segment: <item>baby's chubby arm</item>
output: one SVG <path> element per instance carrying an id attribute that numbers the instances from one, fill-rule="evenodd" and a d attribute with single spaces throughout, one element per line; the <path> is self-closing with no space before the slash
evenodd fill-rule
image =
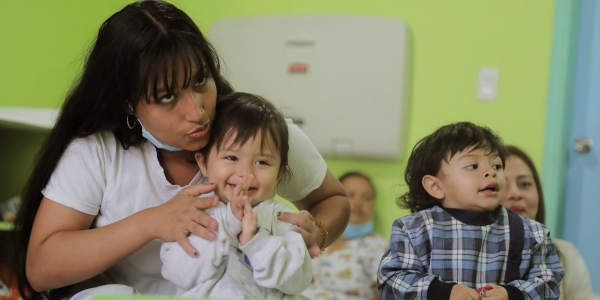
<path id="1" fill-rule="evenodd" d="M 230 208 L 224 202 L 219 202 L 218 206 L 205 211 L 219 223 L 216 241 L 209 241 L 194 235 L 189 235 L 189 241 L 195 248 L 199 250 L 199 257 L 190 257 L 181 246 L 175 242 L 166 242 L 161 245 L 160 255 L 163 265 L 161 273 L 165 279 L 169 280 L 182 289 L 187 291 L 194 287 L 205 283 L 209 280 L 219 277 L 225 270 L 231 242 L 237 244 L 237 234 L 230 234 L 230 222 L 238 220 L 233 215 Z M 239 221 L 238 227 L 241 228 L 241 222 Z M 226 222 L 228 226 L 224 226 Z"/>
<path id="2" fill-rule="evenodd" d="M 302 236 L 298 233 L 291 230 L 293 225 L 279 221 L 277 218 L 277 212 L 293 212 L 293 210 L 286 205 L 272 200 L 266 200 L 271 203 L 263 203 L 260 205 L 269 205 L 273 206 L 270 217 L 274 225 L 269 228 L 260 227 L 258 231 L 247 243 L 243 244 L 240 248 L 248 258 L 253 269 L 253 275 L 256 281 L 260 286 L 277 289 L 286 294 L 297 294 L 305 290 L 309 285 L 312 278 L 312 265 L 310 255 Z M 243 238 L 240 235 L 240 245 Z M 268 232 L 271 230 L 277 232 Z"/>

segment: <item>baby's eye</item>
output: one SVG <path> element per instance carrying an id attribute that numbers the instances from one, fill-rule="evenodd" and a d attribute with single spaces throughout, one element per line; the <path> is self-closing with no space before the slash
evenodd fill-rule
<path id="1" fill-rule="evenodd" d="M 169 95 L 167 95 L 161 98 L 160 102 L 163 103 L 168 103 L 172 101 L 173 99 L 174 101 L 175 95 L 171 94 Z"/>
<path id="2" fill-rule="evenodd" d="M 466 167 L 466 168 L 470 170 L 474 170 L 478 168 L 478 165 L 477 164 L 473 164 Z"/>
<path id="3" fill-rule="evenodd" d="M 238 158 L 235 156 L 226 156 L 225 159 L 227 160 L 234 161 L 238 161 Z"/>
<path id="4" fill-rule="evenodd" d="M 257 163 L 256 164 L 260 165 L 264 165 L 268 166 L 270 165 L 268 161 L 264 160 L 259 160 L 255 162 Z"/>
<path id="5" fill-rule="evenodd" d="M 491 167 L 495 170 L 501 170 L 503 169 L 502 164 L 496 164 Z"/>

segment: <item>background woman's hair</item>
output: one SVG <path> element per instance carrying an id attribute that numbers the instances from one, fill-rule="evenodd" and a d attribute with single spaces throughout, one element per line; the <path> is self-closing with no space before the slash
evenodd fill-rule
<path id="1" fill-rule="evenodd" d="M 437 176 L 442 166 L 442 161 L 448 161 L 457 153 L 472 147 L 472 150 L 481 149 L 485 150 L 485 154 L 497 154 L 500 158 L 504 168 L 506 155 L 502 139 L 494 133 L 491 129 L 468 122 L 458 122 L 441 127 L 431 134 L 420 140 L 414 147 L 408 160 L 405 172 L 405 181 L 408 185 L 409 191 L 399 197 L 396 201 L 398 205 L 402 208 L 410 209 L 412 213 L 427 209 L 439 204 L 439 200 L 430 195 L 423 186 L 422 180 L 425 175 Z"/>
<path id="2" fill-rule="evenodd" d="M 282 113 L 268 100 L 253 94 L 238 92 L 234 92 L 219 98 L 216 108 L 216 116 L 212 126 L 210 138 L 208 143 L 204 148 L 200 150 L 206 163 L 210 153 L 214 147 L 221 149 L 222 144 L 235 134 L 233 145 L 242 145 L 252 138 L 255 138 L 260 131 L 261 134 L 261 147 L 271 147 L 271 151 L 277 151 L 281 160 L 279 174 L 285 174 L 285 178 L 289 179 L 291 175 L 288 164 L 289 140 L 289 134 L 287 124 Z M 269 134 L 272 138 L 274 145 L 267 144 Z"/>
<path id="3" fill-rule="evenodd" d="M 507 158 L 514 156 L 520 158 L 531 170 L 536 187 L 538 194 L 539 200 L 537 213 L 535 217 L 535 220 L 545 225 L 545 203 L 540 178 L 536 168 L 532 160 L 524 151 L 517 147 L 512 145 L 507 145 L 506 148 Z"/>
<path id="4" fill-rule="evenodd" d="M 357 171 L 349 171 L 340 176 L 338 179 L 342 184 L 345 179 L 352 177 L 358 177 L 364 179 L 369 185 L 372 191 L 372 197 L 374 201 L 376 198 L 376 190 L 374 185 L 370 177 L 367 175 L 361 172 Z"/>
<path id="5" fill-rule="evenodd" d="M 140 1 L 128 5 L 105 21 L 99 29 L 96 41 L 87 56 L 82 73 L 66 97 L 57 121 L 38 153 L 33 171 L 22 193 L 22 204 L 17 214 L 14 226 L 14 241 L 9 245 L 15 247 L 10 253 L 10 267 L 16 273 L 19 283 L 19 289 L 24 298 L 40 299 L 41 294 L 34 291 L 28 282 L 25 272 L 26 253 L 34 219 L 42 199 L 41 192 L 47 184 L 66 148 L 74 138 L 87 136 L 102 131 L 112 131 L 124 149 L 138 145 L 143 141 L 140 126 L 129 129 L 126 122 L 129 104 L 134 110 L 139 100 L 157 101 L 157 89 L 159 85 L 170 92 L 178 88 L 186 87 L 199 79 L 192 73 L 195 68 L 201 76 L 213 76 L 219 96 L 232 92 L 232 88 L 221 76 L 217 54 L 188 15 L 171 4 L 161 1 Z M 182 71 L 185 75 L 181 82 L 177 82 L 177 74 Z"/>

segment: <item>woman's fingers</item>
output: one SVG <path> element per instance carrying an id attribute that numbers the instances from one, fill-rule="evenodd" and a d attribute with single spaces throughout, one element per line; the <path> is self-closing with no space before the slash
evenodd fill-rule
<path id="1" fill-rule="evenodd" d="M 183 232 L 181 232 L 181 233 L 176 240 L 177 242 L 182 248 L 186 253 L 192 257 L 196 257 L 200 256 L 198 251 L 190 242 L 187 235 Z"/>
<path id="2" fill-rule="evenodd" d="M 309 212 L 303 210 L 296 214 L 292 213 L 284 212 L 279 214 L 278 219 L 282 221 L 290 223 L 297 226 L 293 230 L 301 234 L 309 251 L 311 258 L 321 255 L 320 242 L 322 238 L 320 229 L 316 225 L 312 216 Z"/>
<path id="3" fill-rule="evenodd" d="M 200 195 L 209 193 L 215 190 L 216 186 L 215 184 L 209 184 L 199 183 L 190 186 L 181 190 L 179 193 L 185 195 L 196 197 L 200 196 Z"/>

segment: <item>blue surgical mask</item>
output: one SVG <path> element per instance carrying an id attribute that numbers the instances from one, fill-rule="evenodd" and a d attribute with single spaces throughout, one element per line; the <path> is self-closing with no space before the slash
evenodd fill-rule
<path id="1" fill-rule="evenodd" d="M 170 151 L 181 151 L 182 149 L 171 146 L 161 141 L 155 137 L 149 132 L 147 131 L 139 119 L 138 120 L 139 124 L 140 123 L 142 130 L 142 136 L 144 137 L 149 141 L 157 148 L 164 149 Z"/>
<path id="2" fill-rule="evenodd" d="M 366 235 L 372 232 L 374 227 L 374 223 L 373 220 L 371 220 L 359 225 L 356 225 L 348 224 L 344 232 L 343 233 L 343 237 L 350 239 L 358 238 Z"/>

